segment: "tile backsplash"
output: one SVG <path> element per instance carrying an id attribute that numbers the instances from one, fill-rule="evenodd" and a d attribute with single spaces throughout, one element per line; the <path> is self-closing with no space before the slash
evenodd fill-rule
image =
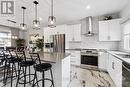
<path id="1" fill-rule="evenodd" d="M 113 50 L 117 50 L 118 48 L 118 46 L 119 42 L 99 42 L 98 39 L 98 35 L 96 35 L 92 37 L 88 37 L 82 36 L 82 40 L 81 43 L 77 43 L 73 42 L 73 44 L 71 41 L 69 48 L 70 46 L 70 49 L 78 48 L 85 49 L 104 49 Z"/>

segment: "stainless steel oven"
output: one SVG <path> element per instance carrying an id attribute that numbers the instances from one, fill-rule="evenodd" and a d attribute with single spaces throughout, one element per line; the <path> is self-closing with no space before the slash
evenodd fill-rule
<path id="1" fill-rule="evenodd" d="M 98 66 L 98 51 L 95 49 L 85 49 L 81 50 L 81 65 L 87 65 L 94 66 Z"/>
<path id="2" fill-rule="evenodd" d="M 122 70 L 122 74 L 123 78 L 122 79 L 122 87 L 130 87 L 130 65 L 124 62 L 123 63 Z"/>

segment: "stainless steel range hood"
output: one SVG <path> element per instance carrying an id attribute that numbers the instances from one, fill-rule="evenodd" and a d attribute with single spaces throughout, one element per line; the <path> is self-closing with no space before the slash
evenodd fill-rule
<path id="1" fill-rule="evenodd" d="M 86 28 L 87 32 L 84 34 L 82 34 L 88 37 L 94 36 L 93 29 L 93 23 L 92 16 L 88 16 L 90 17 L 86 17 Z"/>

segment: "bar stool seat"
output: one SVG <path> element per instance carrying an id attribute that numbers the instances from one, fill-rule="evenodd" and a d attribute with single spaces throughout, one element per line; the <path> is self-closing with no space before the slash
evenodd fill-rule
<path id="1" fill-rule="evenodd" d="M 10 63 L 12 63 L 21 62 L 23 59 L 12 57 L 8 58 L 7 57 L 7 61 Z"/>
<path id="2" fill-rule="evenodd" d="M 46 71 L 50 69 L 51 69 L 52 65 L 48 63 L 40 63 L 42 64 L 38 64 L 34 67 L 36 71 L 37 71 L 41 72 Z"/>
<path id="3" fill-rule="evenodd" d="M 22 61 L 20 64 L 21 67 L 25 67 L 34 65 L 35 63 L 35 61 L 29 60 L 27 61 Z"/>

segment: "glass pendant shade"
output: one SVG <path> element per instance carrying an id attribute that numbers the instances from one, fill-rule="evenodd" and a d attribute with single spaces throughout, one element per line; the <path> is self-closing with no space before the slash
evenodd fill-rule
<path id="1" fill-rule="evenodd" d="M 37 5 L 40 4 L 36 1 L 33 2 L 35 6 L 35 19 L 33 21 L 33 28 L 36 29 L 40 29 L 40 21 L 38 20 L 37 13 Z"/>
<path id="2" fill-rule="evenodd" d="M 20 28 L 23 30 L 26 30 L 27 29 L 27 25 L 24 23 L 25 17 L 24 18 L 25 14 L 26 7 L 21 7 L 23 11 L 23 20 L 21 21 L 24 21 L 20 24 Z"/>
<path id="3" fill-rule="evenodd" d="M 40 26 L 40 21 L 36 20 L 33 21 L 34 28 L 39 28 Z"/>
<path id="4" fill-rule="evenodd" d="M 52 16 L 49 16 L 48 21 L 49 22 L 48 27 L 55 28 L 53 27 L 57 27 L 55 25 L 56 21 L 56 17 Z"/>
<path id="5" fill-rule="evenodd" d="M 27 25 L 23 23 L 21 23 L 20 26 L 22 30 L 26 30 L 27 29 Z"/>
<path id="6" fill-rule="evenodd" d="M 54 14 L 53 9 L 54 11 L 53 0 L 51 0 L 51 16 L 48 17 L 48 27 L 52 28 L 57 27 L 55 25 L 56 21 L 56 17 L 52 14 Z"/>

